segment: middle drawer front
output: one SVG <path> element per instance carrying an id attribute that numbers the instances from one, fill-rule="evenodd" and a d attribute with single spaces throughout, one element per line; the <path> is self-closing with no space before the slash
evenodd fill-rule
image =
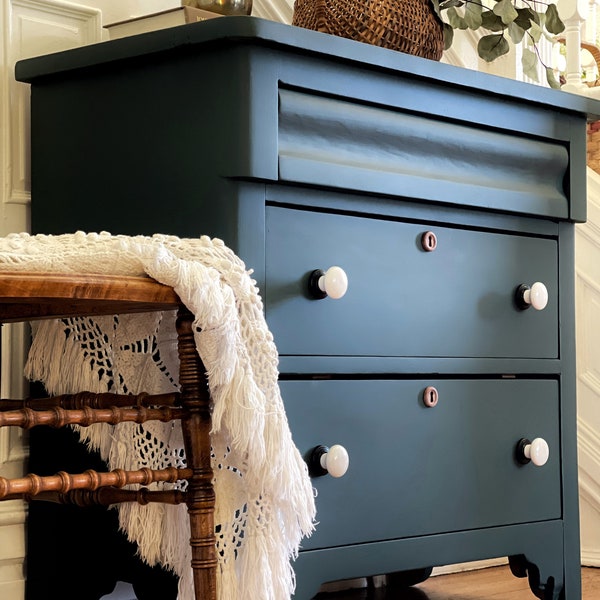
<path id="1" fill-rule="evenodd" d="M 317 530 L 312 537 L 302 542 L 303 550 L 561 518 L 559 403 L 557 382 L 553 380 L 327 380 L 322 381 L 281 381 L 281 388 L 294 441 L 307 461 L 314 447 L 339 444 L 347 449 L 350 463 L 347 473 L 338 479 L 326 474 L 312 479 L 317 492 Z M 516 449 L 521 439 L 539 437 L 548 443 L 550 454 L 546 465 L 522 464 L 516 459 Z M 424 405 L 422 395 L 426 386 L 435 386 L 440 396 L 437 405 L 431 408 Z"/>
<path id="2" fill-rule="evenodd" d="M 266 281 L 265 302 L 267 320 L 282 355 L 550 358 L 558 357 L 558 287 L 557 242 L 553 239 L 440 226 L 435 226 L 275 207 L 267 207 Z M 341 266 L 348 275 L 348 292 L 339 300 L 311 298 L 307 292 L 309 275 L 315 269 L 327 269 L 333 265 Z M 531 285 L 538 280 L 546 285 L 549 297 L 547 307 L 540 311 L 530 308 L 521 311 L 514 303 L 515 291 L 520 284 Z M 430 253 L 421 248 L 421 237 L 429 228 L 437 236 L 437 248 Z"/>

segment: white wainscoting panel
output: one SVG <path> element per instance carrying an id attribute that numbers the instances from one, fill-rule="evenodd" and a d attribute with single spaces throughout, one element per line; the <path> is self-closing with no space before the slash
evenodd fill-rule
<path id="1" fill-rule="evenodd" d="M 8 0 L 3 3 L 4 9 L 2 28 L 3 52 L 2 87 L 7 93 L 2 93 L 2 128 L 3 144 L 9 169 L 8 181 L 4 183 L 3 212 L 17 214 L 2 214 L 3 220 L 11 227 L 22 229 L 29 223 L 18 223 L 27 217 L 30 198 L 29 145 L 29 86 L 14 81 L 14 64 L 21 59 L 75 47 L 102 40 L 101 11 L 95 9 L 57 0 Z M 2 234 L 10 232 L 3 227 Z"/>
<path id="2" fill-rule="evenodd" d="M 577 376 L 579 477 L 581 534 L 581 561 L 586 566 L 600 566 L 600 342 L 600 176 L 588 168 L 587 184 L 588 192 L 588 221 L 576 227 L 576 309 L 577 331 Z"/>

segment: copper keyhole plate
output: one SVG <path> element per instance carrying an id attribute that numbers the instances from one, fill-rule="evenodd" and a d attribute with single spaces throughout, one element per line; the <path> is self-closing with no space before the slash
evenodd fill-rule
<path id="1" fill-rule="evenodd" d="M 436 388 L 432 386 L 425 387 L 423 394 L 423 403 L 428 407 L 434 407 L 437 405 L 439 397 L 438 392 Z"/>
<path id="2" fill-rule="evenodd" d="M 421 237 L 421 244 L 423 249 L 427 252 L 431 252 L 435 250 L 437 246 L 437 238 L 435 234 L 430 231 L 426 231 L 428 232 L 423 233 Z"/>

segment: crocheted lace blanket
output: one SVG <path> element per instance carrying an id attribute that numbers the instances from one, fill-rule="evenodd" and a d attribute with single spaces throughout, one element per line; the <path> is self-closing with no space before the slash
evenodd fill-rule
<path id="1" fill-rule="evenodd" d="M 294 589 L 295 581 L 291 560 L 296 557 L 301 539 L 313 531 L 315 514 L 314 493 L 304 461 L 293 443 L 278 386 L 278 353 L 266 324 L 259 291 L 242 261 L 218 239 L 184 239 L 162 235 L 133 237 L 79 232 L 60 236 L 13 234 L 0 239 L 0 270 L 13 270 L 124 275 L 148 275 L 173 288 L 195 317 L 195 344 L 207 371 L 213 407 L 211 435 L 215 491 L 218 498 L 215 516 L 219 563 L 218 600 L 288 600 Z M 177 390 L 177 358 L 174 312 L 37 321 L 25 376 L 42 381 L 50 395 L 81 391 L 129 393 L 144 391 L 159 393 Z M 138 546 L 141 557 L 150 564 L 161 564 L 180 575 L 179 600 L 193 600 L 189 544 L 189 523 L 185 506 L 118 504 L 120 526 Z M 99 452 L 111 468 L 136 469 L 145 465 L 157 469 L 186 464 L 180 422 L 140 424 L 125 423 L 114 426 L 101 424 L 79 429 L 82 440 Z"/>

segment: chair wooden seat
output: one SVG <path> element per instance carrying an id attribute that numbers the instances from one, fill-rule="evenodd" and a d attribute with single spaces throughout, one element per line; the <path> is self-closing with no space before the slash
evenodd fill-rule
<path id="1" fill-rule="evenodd" d="M 40 319 L 87 315 L 103 315 L 178 309 L 181 304 L 177 295 L 171 287 L 162 284 L 148 277 L 123 277 L 104 275 L 93 275 L 42 273 L 0 273 L 0 322 L 13 322 Z"/>
<path id="2" fill-rule="evenodd" d="M 147 277 L 128 277 L 103 275 L 0 272 L 0 323 L 42 319 L 177 310 L 177 328 L 180 392 L 150 395 L 96 394 L 83 390 L 79 393 L 42 399 L 0 400 L 0 426 L 34 427 L 40 425 L 59 427 L 75 424 L 87 426 L 97 423 L 109 423 L 181 420 L 186 456 L 186 467 L 155 470 L 124 471 L 119 469 L 106 473 L 91 471 L 74 474 L 61 473 L 44 477 L 32 474 L 16 479 L 0 478 L 0 500 L 23 498 L 27 500 L 42 499 L 82 506 L 135 501 L 144 504 L 148 502 L 187 503 L 191 532 L 192 563 L 196 600 L 216 600 L 216 567 L 217 566 L 214 525 L 215 498 L 212 483 L 210 432 L 211 425 L 210 400 L 205 370 L 196 350 L 193 334 L 193 315 L 188 311 L 172 288 Z M 150 491 L 146 488 L 131 490 L 121 488 L 133 483 L 145 486 L 158 481 L 173 482 L 186 479 L 188 483 L 186 490 Z"/>

